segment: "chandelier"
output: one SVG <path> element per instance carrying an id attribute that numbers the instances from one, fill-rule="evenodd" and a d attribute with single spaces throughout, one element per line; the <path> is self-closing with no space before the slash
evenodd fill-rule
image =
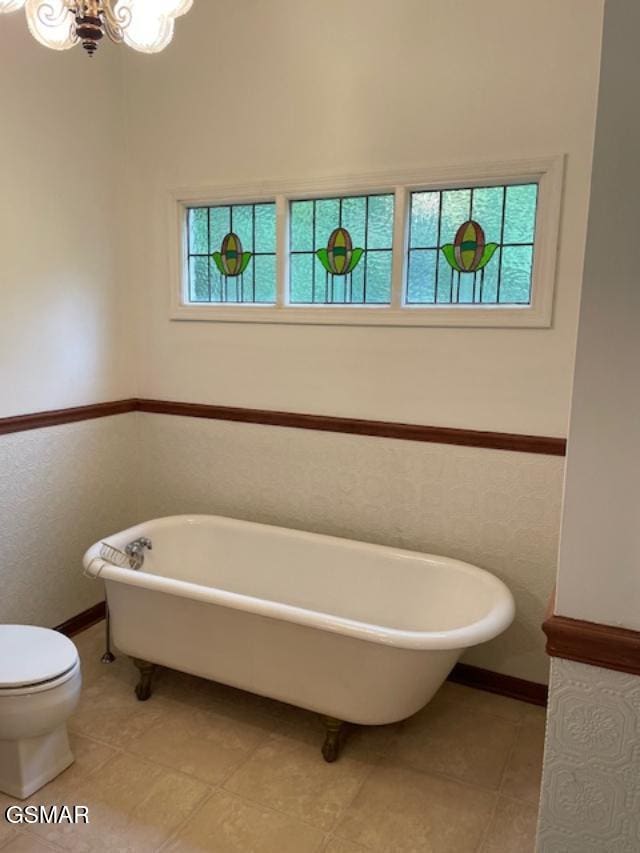
<path id="1" fill-rule="evenodd" d="M 28 26 L 35 39 L 45 46 L 57 50 L 66 50 L 80 43 L 91 57 L 105 34 L 115 43 L 123 42 L 135 50 L 147 53 L 155 53 L 164 49 L 172 41 L 175 19 L 191 9 L 193 0 L 0 0 L 0 13 L 14 12 L 24 7 Z"/>

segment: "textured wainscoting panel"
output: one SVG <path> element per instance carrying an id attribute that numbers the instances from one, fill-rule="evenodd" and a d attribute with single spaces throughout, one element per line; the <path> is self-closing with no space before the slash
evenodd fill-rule
<path id="1" fill-rule="evenodd" d="M 0 623 L 17 622 L 54 626 L 92 605 L 104 596 L 101 583 L 82 577 L 81 558 L 87 547 L 98 539 L 137 520 L 133 461 L 137 446 L 135 414 L 128 414 L 3 436 L 0 444 Z"/>
<path id="2" fill-rule="evenodd" d="M 503 451 L 407 442 L 390 439 L 317 432 L 277 427 L 142 414 L 141 471 L 145 492 L 141 502 L 147 517 L 188 512 L 215 513 L 451 556 L 476 563 L 505 579 L 517 599 L 517 622 L 501 638 L 469 652 L 464 659 L 481 667 L 540 682 L 547 681 L 548 665 L 540 625 L 555 576 L 564 459 Z"/>
<path id="3" fill-rule="evenodd" d="M 640 849 L 640 677 L 570 661 L 553 658 L 552 664 L 538 843 L 539 853 L 637 853 Z"/>

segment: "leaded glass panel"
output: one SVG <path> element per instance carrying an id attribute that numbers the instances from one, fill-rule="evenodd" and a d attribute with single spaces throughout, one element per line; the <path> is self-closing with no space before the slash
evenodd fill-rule
<path id="1" fill-rule="evenodd" d="M 538 184 L 526 184 L 423 191 L 411 193 L 410 221 L 406 279 L 405 305 L 440 305 L 463 304 L 496 305 L 530 305 L 538 192 Z"/>
<path id="2" fill-rule="evenodd" d="M 188 271 L 189 277 L 188 302 L 207 303 L 240 303 L 275 304 L 276 297 L 276 205 L 270 203 L 223 205 L 189 208 L 187 216 L 188 240 Z"/>
<path id="3" fill-rule="evenodd" d="M 394 194 L 375 195 L 294 201 L 290 202 L 290 231 L 289 304 L 347 304 L 351 305 L 390 304 L 391 298 Z"/>

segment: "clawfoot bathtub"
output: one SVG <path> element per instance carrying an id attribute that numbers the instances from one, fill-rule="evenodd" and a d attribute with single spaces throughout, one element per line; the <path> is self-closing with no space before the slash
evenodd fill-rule
<path id="1" fill-rule="evenodd" d="M 336 760 L 344 722 L 372 725 L 396 722 L 414 714 L 432 698 L 465 648 L 490 640 L 508 627 L 514 617 L 514 603 L 507 586 L 488 572 L 458 560 L 215 516 L 176 516 L 151 521 L 108 537 L 108 544 L 122 553 L 130 542 L 146 537 L 153 543 L 139 569 L 116 566 L 104 558 L 102 542 L 91 547 L 84 556 L 85 573 L 105 581 L 114 644 L 136 661 L 142 676 L 135 692 L 142 701 L 150 696 L 153 665 L 157 664 L 234 686 L 317 712 L 324 718 L 327 734 L 322 753 L 327 761 Z"/>

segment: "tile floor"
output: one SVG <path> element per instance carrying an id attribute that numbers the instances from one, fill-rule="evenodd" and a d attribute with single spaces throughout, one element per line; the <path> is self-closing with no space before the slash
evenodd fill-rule
<path id="1" fill-rule="evenodd" d="M 100 663 L 104 626 L 98 625 L 75 638 L 83 660 L 84 686 L 82 701 L 70 724 L 76 764 L 29 800 L 36 804 L 88 805 L 90 825 L 34 825 L 16 829 L 4 821 L 4 810 L 12 801 L 0 794 L 0 853 L 44 853 L 50 851 L 141 853 L 148 851 L 239 853 L 528 853 L 533 850 L 544 735 L 544 710 L 509 699 L 447 683 L 425 710 L 401 724 L 352 731 L 338 763 L 328 766 L 319 755 L 323 732 L 313 714 L 213 683 L 164 670 L 157 674 L 153 698 L 140 704 L 132 694 L 137 672 L 124 656 L 108 667 Z"/>

